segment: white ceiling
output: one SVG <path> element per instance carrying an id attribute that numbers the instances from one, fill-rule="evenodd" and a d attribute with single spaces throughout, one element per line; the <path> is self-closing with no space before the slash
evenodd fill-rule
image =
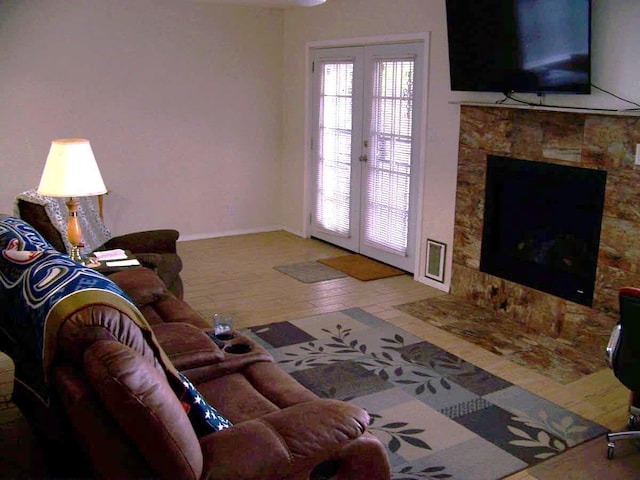
<path id="1" fill-rule="evenodd" d="M 207 3 L 232 4 L 243 5 L 249 5 L 280 8 L 293 7 L 309 7 L 318 5 L 323 3 L 327 0 L 187 0 L 196 2 Z"/>

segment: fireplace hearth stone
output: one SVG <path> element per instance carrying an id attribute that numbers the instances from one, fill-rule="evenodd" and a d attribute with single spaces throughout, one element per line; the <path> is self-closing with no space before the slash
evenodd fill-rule
<path id="1" fill-rule="evenodd" d="M 570 383 L 606 367 L 603 353 L 606 342 L 598 328 L 594 331 L 586 330 L 583 335 L 575 336 L 571 341 L 539 333 L 508 316 L 497 314 L 493 309 L 480 307 L 454 295 L 448 294 L 396 306 L 395 308 L 443 330 L 447 331 L 463 339 L 480 346 L 493 353 L 504 357 L 515 363 L 534 370 L 561 384 Z"/>

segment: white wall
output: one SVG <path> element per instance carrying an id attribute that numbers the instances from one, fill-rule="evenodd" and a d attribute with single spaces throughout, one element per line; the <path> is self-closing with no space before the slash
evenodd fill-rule
<path id="1" fill-rule="evenodd" d="M 283 11 L 274 9 L 209 5 L 173 0 L 13 0 L 0 2 L 0 170 L 0 212 L 11 212 L 15 194 L 37 186 L 52 138 L 88 137 L 110 193 L 105 200 L 106 221 L 115 234 L 166 226 L 180 230 L 184 238 L 279 227 L 280 158 L 282 135 L 282 111 L 281 92 Z"/>
<path id="2" fill-rule="evenodd" d="M 443 241 L 448 245 L 448 259 L 444 288 L 449 288 L 456 186 L 459 107 L 448 102 L 455 101 L 498 101 L 503 95 L 450 92 L 445 0 L 328 0 L 324 5 L 310 9 L 288 10 L 285 14 L 285 67 L 283 178 L 283 224 L 293 231 L 303 231 L 308 212 L 303 208 L 305 174 L 304 167 L 305 145 L 305 53 L 309 42 L 421 32 L 430 32 L 430 71 L 428 81 L 427 145 L 425 159 L 424 195 L 421 245 L 420 280 L 424 281 L 424 252 L 427 238 Z M 640 3 L 636 0 L 593 0 L 593 84 L 640 102 L 640 50 L 636 49 L 640 42 Z M 598 91 L 589 96 L 547 96 L 546 103 L 604 108 L 626 108 L 630 106 Z"/>

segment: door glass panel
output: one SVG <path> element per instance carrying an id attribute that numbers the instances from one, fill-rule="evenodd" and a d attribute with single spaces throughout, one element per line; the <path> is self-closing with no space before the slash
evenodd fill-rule
<path id="1" fill-rule="evenodd" d="M 375 59 L 373 65 L 373 87 L 371 107 L 371 129 L 369 133 L 369 153 L 365 176 L 366 188 L 363 208 L 365 212 L 364 233 L 363 243 L 397 254 L 406 255 L 409 226 L 410 186 L 412 143 L 413 111 L 414 59 Z"/>
<path id="2" fill-rule="evenodd" d="M 343 237 L 348 237 L 350 232 L 351 162 L 353 83 L 353 62 L 321 63 L 321 80 L 319 104 L 319 121 L 317 139 L 318 160 L 316 164 L 316 186 L 315 219 L 316 225 L 322 229 Z"/>

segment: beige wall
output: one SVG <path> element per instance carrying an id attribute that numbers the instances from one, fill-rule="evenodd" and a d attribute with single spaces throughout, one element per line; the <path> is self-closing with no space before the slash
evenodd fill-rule
<path id="1" fill-rule="evenodd" d="M 448 245 L 448 258 L 444 289 L 449 286 L 454 223 L 459 121 L 459 106 L 449 103 L 453 101 L 496 101 L 503 97 L 497 94 L 475 94 L 450 91 L 446 30 L 445 0 L 328 0 L 324 5 L 310 9 L 289 10 L 285 15 L 285 68 L 283 178 L 283 224 L 294 231 L 302 231 L 308 214 L 303 207 L 305 175 L 304 165 L 305 145 L 304 139 L 305 109 L 305 53 L 309 43 L 363 37 L 430 32 L 430 42 L 426 132 L 427 142 L 424 163 L 424 201 L 422 206 L 420 267 L 417 279 L 429 283 L 424 277 L 424 252 L 427 238 L 443 241 Z M 640 40 L 639 28 L 632 26 L 640 20 L 640 3 L 635 0 L 593 0 L 594 9 L 593 36 L 594 55 L 593 64 L 595 84 L 640 102 L 640 68 L 636 46 Z M 607 108 L 629 107 L 620 101 L 594 90 L 594 94 L 588 97 L 566 96 L 547 96 L 546 103 Z M 528 100 L 539 101 L 534 95 Z"/>
<path id="2" fill-rule="evenodd" d="M 283 11 L 271 9 L 206 5 L 175 0 L 15 0 L 0 2 L 0 170 L 0 212 L 10 211 L 15 194 L 37 186 L 52 138 L 84 137 L 89 138 L 106 183 L 111 192 L 105 201 L 106 221 L 115 233 L 165 226 L 179 229 L 185 238 L 280 227 L 279 203 L 282 114 L 281 92 Z"/>
<path id="3" fill-rule="evenodd" d="M 296 233 L 304 232 L 305 204 L 305 56 L 308 43 L 354 38 L 430 32 L 430 41 L 424 181 L 420 245 L 423 252 L 427 237 L 445 242 L 452 252 L 456 181 L 459 107 L 448 102 L 464 100 L 500 100 L 500 95 L 467 94 L 449 91 L 445 0 L 329 0 L 319 7 L 282 10 L 241 6 L 236 7 L 175 0 L 5 0 L 0 3 L 0 179 L 0 211 L 10 211 L 16 193 L 37 185 L 51 139 L 72 136 L 89 137 L 107 184 L 112 191 L 106 201 L 106 220 L 115 233 L 166 226 L 178 228 L 186 239 L 284 227 Z M 640 66 L 637 47 L 640 43 L 640 3 L 636 0 L 593 0 L 593 82 L 620 95 L 640 101 Z M 547 96 L 546 102 L 616 108 L 625 104 L 596 90 L 590 97 Z M 449 284 L 451 262 L 449 257 L 445 286 Z"/>

